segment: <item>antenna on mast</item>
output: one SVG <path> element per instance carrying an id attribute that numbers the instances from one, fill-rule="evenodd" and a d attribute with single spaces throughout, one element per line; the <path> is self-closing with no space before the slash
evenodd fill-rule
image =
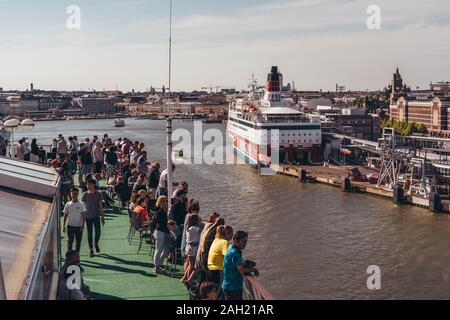
<path id="1" fill-rule="evenodd" d="M 167 120 L 166 132 L 167 136 L 167 187 L 168 205 L 170 210 L 171 205 L 172 191 L 172 120 L 169 113 Z M 172 0 L 170 0 L 170 13 L 169 44 L 169 77 L 168 100 L 168 109 L 170 113 L 171 88 L 171 78 L 172 64 L 171 66 L 172 58 L 172 8 L 173 8 L 172 4 Z"/>
<path id="2" fill-rule="evenodd" d="M 168 107 L 170 113 L 170 109 L 171 89 L 171 81 L 172 61 L 172 16 L 173 6 L 173 2 L 174 1 L 170 0 L 170 12 L 169 31 L 169 77 L 169 84 L 168 93 L 169 101 L 168 99 L 169 109 Z"/>

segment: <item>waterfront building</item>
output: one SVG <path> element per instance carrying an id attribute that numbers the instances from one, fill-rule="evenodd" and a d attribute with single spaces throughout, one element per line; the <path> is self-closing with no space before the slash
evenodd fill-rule
<path id="1" fill-rule="evenodd" d="M 433 92 L 433 93 L 438 94 L 448 95 L 450 92 L 450 82 L 446 81 L 447 82 L 442 81 L 441 82 L 431 83 L 430 82 L 430 87 Z"/>
<path id="2" fill-rule="evenodd" d="M 375 114 L 367 114 L 367 110 L 363 108 L 348 107 L 340 108 L 336 106 L 332 107 L 320 106 L 318 108 L 319 113 L 325 120 L 322 126 L 324 130 L 328 130 L 350 136 L 367 140 L 377 141 L 380 136 L 380 127 L 381 119 L 379 115 Z"/>
<path id="3" fill-rule="evenodd" d="M 105 97 L 83 97 L 75 99 L 81 108 L 84 114 L 100 114 L 98 113 L 106 114 L 110 114 L 115 112 L 115 102 L 116 102 L 115 98 Z"/>
<path id="4" fill-rule="evenodd" d="M 21 116 L 22 116 L 25 114 L 32 112 L 39 111 L 39 100 L 34 98 L 30 98 L 32 99 L 21 99 L 20 102 L 20 106 L 18 111 L 18 115 Z"/>
<path id="5" fill-rule="evenodd" d="M 228 105 L 227 104 L 223 104 L 205 103 L 206 104 L 201 103 L 195 106 L 195 113 L 208 114 L 226 114 L 228 109 Z"/>
<path id="6" fill-rule="evenodd" d="M 330 106 L 332 105 L 332 101 L 330 99 L 326 98 L 318 97 L 314 97 L 316 98 L 300 98 L 299 104 L 304 110 L 313 111 L 317 111 L 317 107 L 320 106 Z"/>
<path id="7" fill-rule="evenodd" d="M 58 109 L 62 109 L 63 105 L 63 101 L 50 98 L 44 98 L 39 101 L 39 110 L 41 111 Z"/>
<path id="8" fill-rule="evenodd" d="M 162 107 L 163 112 L 166 113 L 194 113 L 196 105 L 198 105 L 198 102 L 180 102 L 176 101 L 168 103 L 168 101 L 166 101 L 166 102 Z"/>
<path id="9" fill-rule="evenodd" d="M 163 106 L 161 103 L 152 101 L 153 102 L 148 102 L 144 104 L 144 110 L 145 112 L 154 113 L 159 113 L 163 112 Z"/>
<path id="10" fill-rule="evenodd" d="M 431 135 L 450 136 L 450 131 L 448 117 L 450 109 L 450 97 L 436 97 L 426 100 L 409 100 L 402 96 L 396 103 L 390 106 L 390 118 L 394 120 L 414 122 L 425 125 Z"/>
<path id="11" fill-rule="evenodd" d="M 10 108 L 10 104 L 6 96 L 0 95 L 0 115 L 4 115 L 2 116 L 9 114 Z"/>

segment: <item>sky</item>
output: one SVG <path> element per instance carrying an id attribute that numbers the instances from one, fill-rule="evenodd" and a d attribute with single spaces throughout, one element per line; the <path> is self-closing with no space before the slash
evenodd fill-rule
<path id="1" fill-rule="evenodd" d="M 353 90 L 376 90 L 386 87 L 397 65 L 407 84 L 414 88 L 426 89 L 431 81 L 450 80 L 450 1 L 445 0 L 238 0 L 173 0 L 173 59 L 172 90 L 197 90 L 210 85 L 227 87 L 246 88 L 252 73 L 263 84 L 271 65 L 278 65 L 286 82 L 295 81 L 295 88 L 301 90 L 334 90 L 337 83 Z M 0 0 L 0 87 L 7 89 L 26 89 L 32 81 L 35 88 L 64 90 L 113 89 L 143 91 L 152 86 L 156 88 L 168 85 L 169 0 Z M 381 11 L 381 30 L 368 30 L 366 23 L 370 15 L 366 12 L 369 5 L 377 5 Z M 81 9 L 81 29 L 67 29 L 67 7 L 75 4 Z"/>

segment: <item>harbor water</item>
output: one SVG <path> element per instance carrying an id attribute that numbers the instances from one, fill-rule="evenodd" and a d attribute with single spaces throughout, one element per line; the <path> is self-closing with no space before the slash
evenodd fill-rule
<path id="1" fill-rule="evenodd" d="M 256 261 L 261 274 L 259 280 L 278 299 L 450 299 L 450 217 L 446 215 L 435 215 L 422 208 L 397 206 L 387 200 L 360 194 L 345 194 L 332 187 L 315 184 L 301 184 L 295 179 L 282 176 L 261 176 L 251 167 L 244 165 L 199 165 L 179 165 L 174 174 L 176 179 L 189 181 L 190 196 L 200 200 L 201 213 L 204 217 L 213 212 L 219 212 L 235 230 L 249 231 L 249 239 L 245 254 L 246 258 Z M 76 135 L 80 138 L 107 133 L 113 138 L 123 137 L 144 142 L 151 160 L 161 162 L 165 168 L 165 121 L 139 120 L 126 119 L 126 127 L 116 129 L 112 120 L 105 120 L 37 122 L 33 131 L 16 131 L 15 140 L 22 137 L 37 138 L 39 144 L 49 144 L 60 132 L 66 137 Z M 369 290 L 366 283 L 369 276 L 367 269 L 372 264 L 381 268 L 381 290 Z M 186 128 L 192 132 L 193 124 L 174 120 L 174 128 Z M 225 124 L 205 124 L 205 128 L 218 128 L 225 134 Z"/>

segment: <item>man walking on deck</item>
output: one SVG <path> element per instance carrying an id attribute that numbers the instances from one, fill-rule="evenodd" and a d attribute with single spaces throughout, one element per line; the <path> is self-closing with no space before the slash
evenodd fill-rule
<path id="1" fill-rule="evenodd" d="M 87 210 L 85 204 L 78 200 L 79 190 L 76 188 L 72 188 L 70 192 L 71 201 L 70 201 L 65 205 L 64 209 L 63 232 L 66 232 L 66 224 L 68 220 L 67 228 L 68 246 L 68 252 L 72 250 L 74 239 L 76 242 L 76 250 L 79 254 L 80 251 L 81 243 L 85 220 L 86 212 Z"/>
<path id="2" fill-rule="evenodd" d="M 102 195 L 95 189 L 96 181 L 91 179 L 87 183 L 88 191 L 83 194 L 82 199 L 86 206 L 86 223 L 88 238 L 88 242 L 90 250 L 89 255 L 90 257 L 94 257 L 94 246 L 97 253 L 100 253 L 99 243 L 101 234 L 101 227 L 100 223 L 105 224 L 102 200 L 103 201 Z M 93 229 L 95 232 L 95 243 L 93 240 Z"/>

